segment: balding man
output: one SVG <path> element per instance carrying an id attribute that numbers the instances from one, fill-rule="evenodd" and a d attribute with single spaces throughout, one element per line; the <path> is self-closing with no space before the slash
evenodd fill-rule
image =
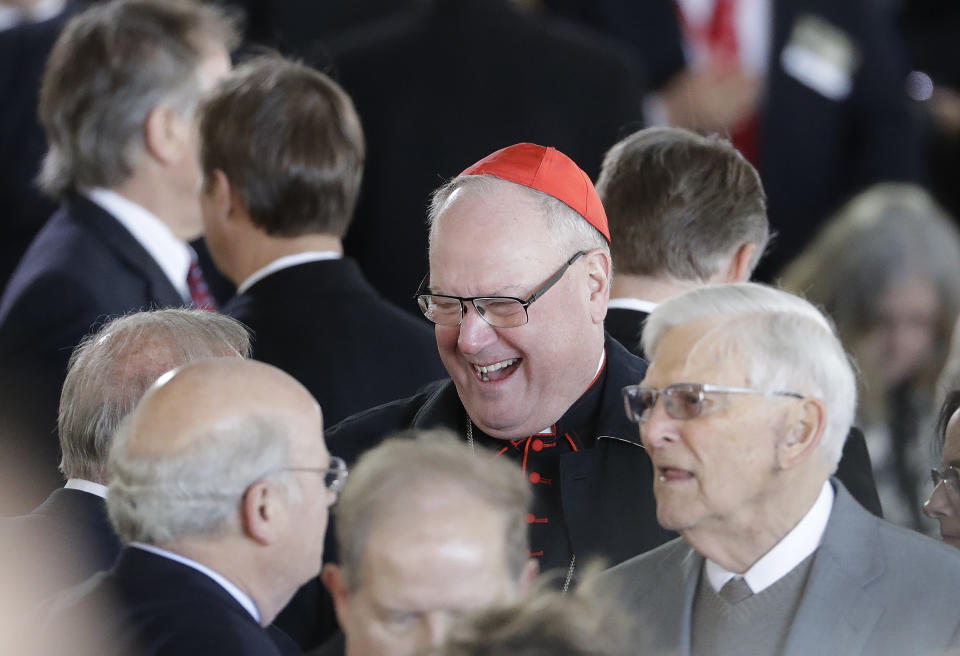
<path id="1" fill-rule="evenodd" d="M 430 210 L 430 270 L 416 296 L 424 315 L 434 323 L 438 349 L 451 380 L 411 397 L 347 419 L 331 432 L 331 443 L 349 461 L 397 429 L 443 427 L 454 431 L 470 448 L 485 447 L 520 466 L 533 488 L 534 499 L 528 520 L 531 553 L 545 570 L 560 568 L 563 582 L 572 579 L 579 560 L 598 554 L 615 563 L 663 543 L 669 536 L 655 522 L 650 462 L 620 410 L 619 388 L 642 379 L 645 364 L 603 333 L 610 286 L 611 264 L 606 215 L 589 177 L 567 156 L 553 148 L 526 143 L 506 147 L 477 162 L 435 192 Z"/>
<path id="2" fill-rule="evenodd" d="M 85 338 L 73 353 L 61 397 L 58 427 L 62 456 L 60 467 L 67 484 L 53 493 L 28 515 L 0 520 L 0 546 L 5 549 L 6 580 L 23 579 L 21 605 L 26 608 L 55 590 L 71 586 L 113 565 L 121 546 L 107 518 L 105 501 L 109 477 L 107 459 L 114 433 L 148 388 L 162 373 L 196 360 L 218 357 L 248 357 L 250 338 L 244 326 L 229 317 L 205 311 L 186 309 L 168 309 L 131 314 L 113 321 Z"/>
<path id="3" fill-rule="evenodd" d="M 447 431 L 409 432 L 418 439 L 390 439 L 363 455 L 351 472 L 351 478 L 334 512 L 341 563 L 325 565 L 322 578 L 332 594 L 346 639 L 346 656 L 413 656 L 442 645 L 452 621 L 459 615 L 515 599 L 528 585 L 538 568 L 528 556 L 526 519 L 531 493 L 519 467 L 490 453 L 475 454 Z M 321 652 L 325 655 L 343 654 L 343 646 L 334 641 Z"/>
<path id="4" fill-rule="evenodd" d="M 833 478 L 855 410 L 856 384 L 850 361 L 825 316 L 807 301 L 775 289 L 749 283 L 702 287 L 668 300 L 653 311 L 644 332 L 644 347 L 652 360 L 643 382 L 624 389 L 628 411 L 654 466 L 658 521 L 683 536 L 607 571 L 599 585 L 619 591 L 621 602 L 644 628 L 635 645 L 636 653 L 683 655 L 769 654 L 802 655 L 814 653 L 890 655 L 939 654 L 960 647 L 960 619 L 948 600 L 960 586 L 960 556 L 956 550 L 868 514 Z"/>
<path id="5" fill-rule="evenodd" d="M 49 620 L 51 626 L 69 626 L 100 605 L 113 610 L 90 630 L 100 638 L 96 654 L 227 654 L 273 655 L 281 653 L 263 627 L 269 625 L 300 584 L 318 573 L 329 508 L 346 476 L 345 465 L 328 454 L 324 444 L 321 411 L 311 395 L 293 378 L 270 365 L 237 359 L 219 359 L 190 364 L 159 379 L 117 434 L 110 454 L 111 479 L 107 501 L 112 524 L 127 545 L 111 572 L 101 574 L 63 596 Z"/>

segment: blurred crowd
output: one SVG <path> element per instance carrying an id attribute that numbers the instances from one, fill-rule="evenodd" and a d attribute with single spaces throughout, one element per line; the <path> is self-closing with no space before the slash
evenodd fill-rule
<path id="1" fill-rule="evenodd" d="M 960 515 L 960 198 L 954 176 L 960 157 L 960 6 L 934 0 L 105 0 L 0 0 L 0 535 L 0 632 L 11 653 L 170 654 L 780 654 L 829 653 L 960 654 L 960 621 L 947 601 L 959 578 Z"/>

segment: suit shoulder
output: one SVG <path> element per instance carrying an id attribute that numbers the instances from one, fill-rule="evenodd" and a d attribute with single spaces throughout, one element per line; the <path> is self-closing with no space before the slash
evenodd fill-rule
<path id="1" fill-rule="evenodd" d="M 445 381 L 438 381 L 429 385 L 413 396 L 377 406 L 348 417 L 331 428 L 326 434 L 326 442 L 331 453 L 343 458 L 350 464 L 365 451 L 374 447 L 392 434 L 411 427 L 416 414 Z"/>

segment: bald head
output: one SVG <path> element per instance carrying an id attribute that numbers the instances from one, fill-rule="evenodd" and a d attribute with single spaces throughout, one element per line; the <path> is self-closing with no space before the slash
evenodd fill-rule
<path id="1" fill-rule="evenodd" d="M 108 501 L 111 517 L 122 539 L 161 543 L 229 529 L 245 490 L 257 481 L 272 475 L 289 482 L 289 494 L 297 495 L 295 479 L 278 473 L 295 463 L 315 467 L 326 466 L 328 459 L 322 436 L 322 416 L 316 401 L 295 379 L 276 368 L 260 362 L 225 358 L 192 363 L 162 376 L 143 398 L 116 437 L 110 456 L 111 482 Z"/>

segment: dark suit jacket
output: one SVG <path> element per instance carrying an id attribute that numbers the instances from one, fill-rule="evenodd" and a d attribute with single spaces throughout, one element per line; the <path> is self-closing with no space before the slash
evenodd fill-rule
<path id="1" fill-rule="evenodd" d="M 136 310 L 184 305 L 183 299 L 154 260 L 117 220 L 86 198 L 71 195 L 50 219 L 20 262 L 0 302 L 0 415 L 4 419 L 3 456 L 0 461 L 4 470 L 14 462 L 38 468 L 30 480 L 35 483 L 34 503 L 63 483 L 56 471 L 60 455 L 54 431 L 60 392 L 71 351 L 84 336 L 107 319 Z M 8 480 L 25 480 L 12 472 L 0 470 L 0 477 Z"/>
<path id="2" fill-rule="evenodd" d="M 960 584 L 960 551 L 877 518 L 864 511 L 841 486 L 834 482 L 835 502 L 819 548 L 815 554 L 802 599 L 788 633 L 783 654 L 787 656 L 822 654 L 901 656 L 908 654 L 926 656 L 953 652 L 960 644 L 960 619 L 953 605 L 943 600 L 952 598 Z M 609 589 L 642 628 L 637 634 L 637 654 L 689 656 L 693 602 L 704 559 L 680 538 L 603 573 L 596 583 Z"/>
<path id="3" fill-rule="evenodd" d="M 38 96 L 43 71 L 49 52 L 67 20 L 80 9 L 85 2 L 68 1 L 64 10 L 56 16 L 42 22 L 22 24 L 0 32 L 0 96 L 3 100 L 0 115 L 0 159 L 4 164 L 0 169 L 0 293 L 33 238 L 56 208 L 56 204 L 37 189 L 34 182 L 47 147 L 46 138 L 37 113 Z"/>
<path id="4" fill-rule="evenodd" d="M 289 638 L 276 629 L 264 630 L 254 619 L 226 590 L 206 575 L 188 566 L 136 548 L 126 548 L 111 571 L 99 574 L 57 598 L 44 618 L 45 631 L 61 644 L 70 645 L 70 654 L 97 656 L 177 656 L 225 654 L 244 656 L 276 656 L 298 652 Z M 99 623 L 85 633 L 86 643 L 74 631 L 89 627 L 93 618 Z"/>
<path id="5" fill-rule="evenodd" d="M 854 426 L 850 429 L 836 475 L 859 502 L 868 510 L 878 516 L 882 517 L 882 509 L 872 471 L 872 467 L 864 436 L 860 429 Z M 636 309 L 609 309 L 605 322 L 605 328 L 610 335 L 636 356 L 646 359 L 641 347 L 640 341 L 644 324 L 649 313 Z"/>
<path id="6" fill-rule="evenodd" d="M 0 519 L 0 550 L 8 576 L 14 576 L 26 584 L 15 589 L 31 595 L 28 599 L 20 598 L 22 607 L 27 608 L 56 592 L 77 584 L 99 571 L 107 570 L 113 565 L 121 549 L 121 544 L 109 522 L 104 499 L 94 494 L 79 490 L 62 488 L 55 491 L 31 513 L 24 516 Z"/>
<path id="7" fill-rule="evenodd" d="M 325 424 L 330 426 L 352 414 L 413 393 L 427 383 L 447 376 L 438 355 L 435 338 L 429 324 L 401 311 L 381 298 L 365 279 L 355 261 L 348 258 L 305 263 L 278 271 L 259 281 L 224 307 L 226 311 L 253 329 L 254 358 L 274 365 L 294 376 L 316 397 L 323 411 Z M 411 295 L 407 304 L 415 305 Z"/>
<path id="8" fill-rule="evenodd" d="M 520 12 L 507 0 L 434 0 L 330 43 L 335 73 L 353 99 L 363 123 L 368 146 L 364 180 L 355 217 L 345 241 L 345 251 L 356 259 L 375 288 L 388 300 L 415 313 L 408 300 L 427 270 L 425 211 L 430 193 L 446 180 L 493 151 L 521 141 L 557 147 L 591 175 L 597 174 L 605 150 L 623 135 L 640 127 L 642 85 L 635 61 L 621 46 L 566 23 Z"/>
<path id="9" fill-rule="evenodd" d="M 903 46 L 889 15 L 870 0 L 771 0 L 772 28 L 767 75 L 761 109 L 759 168 L 768 198 L 768 211 L 772 227 L 780 234 L 759 267 L 757 277 L 769 281 L 814 235 L 829 212 L 862 187 L 882 180 L 916 180 L 921 170 L 918 134 L 903 88 L 907 67 Z M 686 66 L 674 0 L 547 0 L 561 13 L 579 19 L 633 46 L 650 72 L 651 86 L 660 87 Z M 859 50 L 859 64 L 853 76 L 852 93 L 843 100 L 831 100 L 788 74 L 780 62 L 782 53 L 799 18 L 809 15 L 818 16 L 846 34 Z"/>

